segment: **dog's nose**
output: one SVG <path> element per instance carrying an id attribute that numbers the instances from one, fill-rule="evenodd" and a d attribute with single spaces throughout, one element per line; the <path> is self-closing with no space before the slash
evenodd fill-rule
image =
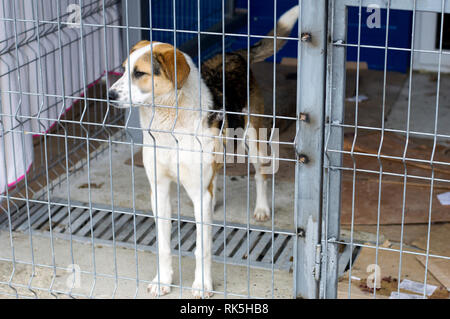
<path id="1" fill-rule="evenodd" d="M 109 90 L 108 93 L 109 100 L 113 101 L 117 100 L 119 96 L 116 90 Z"/>

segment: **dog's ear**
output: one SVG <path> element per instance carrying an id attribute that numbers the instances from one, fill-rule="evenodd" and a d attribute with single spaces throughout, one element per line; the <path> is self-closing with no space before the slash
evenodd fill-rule
<path id="1" fill-rule="evenodd" d="M 135 51 L 150 44 L 151 44 L 151 42 L 147 40 L 141 40 L 132 47 L 129 54 L 130 55 Z M 122 63 L 123 68 L 125 68 L 126 64 L 128 59 L 127 59 Z"/>
<path id="2" fill-rule="evenodd" d="M 167 44 L 162 44 L 155 47 L 154 51 L 154 55 L 161 67 L 161 69 L 166 76 L 172 83 L 175 88 L 175 65 L 174 46 Z M 190 68 L 183 53 L 177 49 L 176 52 L 176 86 L 179 90 L 184 84 L 190 73 Z"/>

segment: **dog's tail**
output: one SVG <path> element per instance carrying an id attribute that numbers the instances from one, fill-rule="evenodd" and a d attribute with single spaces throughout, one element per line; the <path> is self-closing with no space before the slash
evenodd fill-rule
<path id="1" fill-rule="evenodd" d="M 250 63 L 254 63 L 258 62 L 263 61 L 274 54 L 274 42 L 273 38 L 265 38 L 250 47 Z M 282 15 L 277 22 L 276 28 L 277 32 L 277 37 L 288 37 L 290 34 L 298 18 L 299 12 L 299 5 L 293 7 Z M 287 40 L 281 39 L 276 39 L 276 50 L 279 51 L 285 44 Z M 235 52 L 239 54 L 247 60 L 248 54 L 247 49 L 243 49 Z M 274 29 L 266 35 L 273 37 L 274 35 Z"/>

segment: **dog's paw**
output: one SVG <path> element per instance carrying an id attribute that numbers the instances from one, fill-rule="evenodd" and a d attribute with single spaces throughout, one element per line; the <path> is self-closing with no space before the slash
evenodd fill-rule
<path id="1" fill-rule="evenodd" d="M 257 207 L 254 212 L 254 217 L 256 221 L 262 222 L 267 221 L 270 217 L 270 210 L 267 206 L 266 208 Z"/>
<path id="2" fill-rule="evenodd" d="M 206 299 L 210 298 L 214 295 L 212 291 L 213 285 L 212 287 L 212 283 L 207 283 L 206 280 L 203 287 L 202 282 L 203 281 L 198 281 L 200 282 L 194 282 L 192 288 L 192 293 L 194 298 L 199 299 Z M 204 291 L 203 293 L 203 289 L 204 287 Z"/>
<path id="3" fill-rule="evenodd" d="M 171 289 L 172 288 L 168 285 L 172 282 L 165 282 L 161 281 L 159 285 L 158 283 L 158 279 L 159 278 L 155 277 L 152 283 L 148 285 L 147 290 L 153 297 L 160 297 L 170 293 Z"/>

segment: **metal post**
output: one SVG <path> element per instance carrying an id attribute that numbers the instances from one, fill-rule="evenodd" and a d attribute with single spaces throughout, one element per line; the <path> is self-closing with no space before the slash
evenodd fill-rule
<path id="1" fill-rule="evenodd" d="M 317 298 L 319 294 L 320 264 L 321 253 L 320 238 L 322 199 L 323 151 L 325 95 L 327 16 L 327 1 L 306 0 L 301 1 L 299 33 L 302 37 L 299 43 L 297 85 L 297 126 L 296 149 L 297 153 L 296 174 L 296 219 L 297 233 L 294 290 L 294 295 L 298 298 Z"/>
<path id="2" fill-rule="evenodd" d="M 339 240 L 341 196 L 341 170 L 329 168 L 342 166 L 342 154 L 334 152 L 328 152 L 329 149 L 336 150 L 341 150 L 343 145 L 343 126 L 333 124 L 342 124 L 344 117 L 346 72 L 345 68 L 346 58 L 346 51 L 344 47 L 334 45 L 335 42 L 344 43 L 346 39 L 347 29 L 347 23 L 335 23 L 335 21 L 347 21 L 347 11 L 345 5 L 333 2 L 329 2 L 328 28 L 330 36 L 328 43 L 327 72 L 327 89 L 324 155 L 324 170 L 322 240 L 323 253 L 320 298 L 337 298 L 338 262 L 338 244 L 328 242 Z"/>

